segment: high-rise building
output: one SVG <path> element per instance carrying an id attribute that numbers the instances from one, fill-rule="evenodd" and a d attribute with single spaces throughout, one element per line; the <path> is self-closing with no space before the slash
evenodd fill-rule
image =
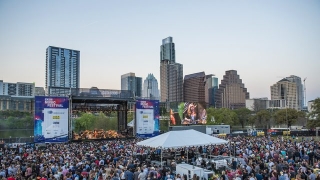
<path id="1" fill-rule="evenodd" d="M 142 93 L 142 79 L 141 77 L 137 77 L 134 75 L 136 74 L 131 72 L 126 74 L 121 75 L 121 90 L 128 90 L 132 91 L 135 97 L 141 97 Z"/>
<path id="2" fill-rule="evenodd" d="M 249 99 L 249 93 L 242 82 L 236 70 L 230 70 L 225 72 L 227 73 L 224 75 L 220 85 L 215 95 L 216 103 L 217 108 L 225 108 L 236 109 L 246 107 L 246 99 Z"/>
<path id="3" fill-rule="evenodd" d="M 48 95 L 64 95 L 69 93 L 71 88 L 80 88 L 80 51 L 76 50 L 69 49 L 57 47 L 49 46 L 46 50 L 46 81 L 45 88 Z"/>
<path id="4" fill-rule="evenodd" d="M 290 108 L 298 110 L 302 110 L 303 106 L 303 105 L 300 104 L 303 103 L 303 95 L 301 99 L 301 94 L 303 94 L 303 92 L 303 91 L 299 93 L 300 90 L 301 80 L 300 78 L 300 82 L 297 80 L 293 81 L 290 77 L 288 78 L 284 78 L 275 84 L 270 87 L 271 95 L 271 100 L 285 100 L 287 109 L 288 108 Z"/>
<path id="5" fill-rule="evenodd" d="M 172 63 L 171 64 L 169 60 L 162 60 L 160 64 L 160 83 L 161 102 L 183 102 L 183 65 L 178 63 Z"/>
<path id="6" fill-rule="evenodd" d="M 302 110 L 304 106 L 304 92 L 301 78 L 297 76 L 293 75 L 290 76 L 285 78 L 288 80 L 291 82 L 292 82 L 296 83 L 297 91 L 297 95 L 298 101 L 297 99 L 298 103 L 297 101 L 299 109 L 300 110 Z"/>
<path id="7" fill-rule="evenodd" d="M 205 91 L 206 93 L 205 86 L 205 77 L 206 77 L 204 72 L 199 72 L 193 74 L 185 75 L 184 80 L 183 86 L 183 90 L 184 102 L 205 102 Z"/>
<path id="8" fill-rule="evenodd" d="M 161 93 L 160 97 L 160 101 L 163 102 L 182 102 L 183 100 L 183 65 L 175 62 L 175 47 L 171 36 L 167 38 L 162 40 L 162 44 L 160 48 L 161 49 L 160 56 L 160 93 Z"/>
<path id="9" fill-rule="evenodd" d="M 144 80 L 143 89 L 143 93 L 142 97 L 145 98 L 155 100 L 159 100 L 159 95 L 158 82 L 156 78 L 155 78 L 153 74 L 148 74 L 147 78 Z"/>
<path id="10" fill-rule="evenodd" d="M 19 82 L 15 83 L 3 82 L 3 80 L 0 80 L 0 95 L 17 96 L 22 96 L 31 97 L 35 95 L 35 84 L 33 83 L 29 83 Z"/>
<path id="11" fill-rule="evenodd" d="M 162 40 L 162 45 L 160 47 L 161 51 L 160 49 L 160 63 L 163 60 L 169 60 L 171 64 L 172 63 L 175 63 L 175 46 L 173 42 L 173 38 L 172 37 L 168 37 Z"/>
<path id="12" fill-rule="evenodd" d="M 212 107 L 216 107 L 216 105 L 215 94 L 217 90 L 219 85 L 218 82 L 218 78 L 211 74 L 210 75 L 206 75 L 205 82 L 205 101 L 207 105 Z"/>

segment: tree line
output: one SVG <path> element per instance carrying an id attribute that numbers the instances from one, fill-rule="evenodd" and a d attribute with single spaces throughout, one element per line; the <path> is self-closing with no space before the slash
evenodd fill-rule
<path id="1" fill-rule="evenodd" d="M 312 110 L 308 113 L 289 108 L 285 109 L 262 109 L 256 108 L 252 111 L 246 108 L 242 108 L 234 110 L 226 108 L 207 108 L 207 125 L 225 124 L 243 127 L 248 126 L 267 129 L 275 125 L 284 125 L 288 127 L 295 125 L 306 125 L 307 128 L 311 128 L 320 127 L 320 98 L 318 98 L 313 101 Z M 77 132 L 84 130 L 102 129 L 107 130 L 114 130 L 118 129 L 117 116 L 116 112 L 108 114 L 98 113 L 95 114 L 91 113 L 82 113 L 78 114 L 78 117 L 73 119 L 74 129 Z M 0 129 L 33 129 L 34 125 L 33 114 L 28 112 L 7 110 L 5 111 L 0 111 Z M 128 123 L 134 118 L 134 113 L 128 112 Z M 160 122 L 161 126 L 165 126 L 167 122 Z"/>
<path id="2" fill-rule="evenodd" d="M 246 108 L 242 108 L 234 110 L 223 108 L 216 109 L 214 108 L 207 108 L 207 124 L 211 125 L 218 124 L 227 124 L 236 126 L 240 126 L 243 128 L 246 126 L 267 129 L 275 125 L 284 125 L 289 128 L 294 125 L 301 126 L 306 126 L 306 128 L 313 129 L 316 127 L 320 127 L 320 98 L 318 98 L 313 101 L 313 105 L 311 107 L 311 112 L 299 111 L 295 109 L 288 108 L 284 109 L 264 109 L 256 108 L 252 111 Z"/>
<path id="3" fill-rule="evenodd" d="M 242 108 L 234 110 L 223 108 L 216 109 L 214 108 L 208 108 L 207 111 L 207 124 L 211 125 L 222 124 L 226 124 L 234 126 L 241 126 L 243 129 L 245 126 L 249 126 L 257 128 L 268 129 L 272 126 L 277 125 L 286 125 L 286 128 L 296 124 L 298 121 L 301 124 L 306 121 L 306 112 L 298 111 L 294 109 L 264 109 L 257 111 L 252 111 L 247 108 Z"/>
<path id="4" fill-rule="evenodd" d="M 0 111 L 0 130 L 15 129 L 33 129 L 34 125 L 33 114 L 29 112 L 25 112 L 14 110 L 8 110 L 4 111 Z"/>

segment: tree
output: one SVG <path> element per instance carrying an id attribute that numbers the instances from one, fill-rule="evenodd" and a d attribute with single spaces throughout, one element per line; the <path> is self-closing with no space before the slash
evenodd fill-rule
<path id="1" fill-rule="evenodd" d="M 296 109 L 286 108 L 288 109 L 284 109 L 278 110 L 275 114 L 275 120 L 276 124 L 286 124 L 288 128 L 294 124 L 298 119 L 299 118 L 304 116 L 304 112 L 298 111 Z"/>
<path id="2" fill-rule="evenodd" d="M 254 98 L 254 102 L 252 107 L 254 112 L 256 112 L 256 113 L 264 109 L 265 109 L 265 100 L 255 99 Z"/>
<path id="3" fill-rule="evenodd" d="M 241 125 L 243 129 L 244 127 L 244 125 L 247 124 L 249 117 L 251 113 L 251 111 L 247 108 L 239 108 L 241 109 L 237 109 L 234 111 L 237 115 L 238 121 Z"/>
<path id="4" fill-rule="evenodd" d="M 248 119 L 248 122 L 247 123 L 253 128 L 254 125 L 257 120 L 257 115 L 255 114 L 251 114 Z"/>
<path id="5" fill-rule="evenodd" d="M 75 126 L 75 130 L 78 131 L 87 130 L 92 129 L 92 125 L 96 117 L 93 114 L 89 113 L 83 113 L 80 118 L 76 119 Z"/>
<path id="6" fill-rule="evenodd" d="M 95 118 L 93 123 L 94 125 L 94 127 L 92 128 L 97 129 L 107 129 L 108 125 L 109 125 L 108 120 L 108 119 L 104 113 L 100 112 L 98 116 L 95 117 L 97 118 Z"/>
<path id="7" fill-rule="evenodd" d="M 318 120 L 320 120 L 320 98 L 318 98 L 314 100 L 312 105 L 311 108 L 311 112 L 309 112 L 309 116 L 308 114 L 309 119 Z"/>
<path id="8" fill-rule="evenodd" d="M 211 108 L 207 109 L 207 124 L 213 125 L 216 124 L 224 124 L 233 125 L 237 123 L 237 114 L 233 111 L 229 109 L 225 108 L 216 109 L 214 108 Z M 215 119 L 215 122 L 213 122 L 211 121 L 212 117 Z"/>
<path id="9" fill-rule="evenodd" d="M 271 113 L 267 110 L 260 110 L 256 115 L 256 119 L 257 119 L 260 126 L 265 127 L 265 125 L 267 129 L 268 129 L 270 121 L 271 115 Z"/>
<path id="10" fill-rule="evenodd" d="M 312 105 L 311 108 L 311 112 L 309 112 L 308 117 L 309 121 L 308 119 L 307 127 L 311 128 L 320 127 L 320 98 L 318 98 L 314 100 Z"/>

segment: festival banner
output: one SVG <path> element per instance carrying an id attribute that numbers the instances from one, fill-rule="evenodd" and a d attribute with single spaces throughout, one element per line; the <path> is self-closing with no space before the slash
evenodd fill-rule
<path id="1" fill-rule="evenodd" d="M 159 123 L 160 109 L 158 100 L 137 100 L 136 103 L 136 136 L 139 137 L 153 137 L 159 135 L 160 130 Z"/>
<path id="2" fill-rule="evenodd" d="M 69 99 L 66 97 L 57 97 L 35 96 L 35 103 L 34 126 L 34 139 L 35 143 L 54 142 L 64 142 L 68 141 L 68 130 L 69 108 Z"/>

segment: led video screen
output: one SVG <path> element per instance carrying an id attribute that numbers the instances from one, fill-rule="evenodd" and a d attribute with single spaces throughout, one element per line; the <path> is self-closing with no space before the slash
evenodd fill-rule
<path id="1" fill-rule="evenodd" d="M 170 124 L 171 126 L 180 125 L 202 124 L 206 124 L 207 122 L 207 116 L 205 103 L 193 102 L 182 102 L 180 103 L 170 103 Z"/>

